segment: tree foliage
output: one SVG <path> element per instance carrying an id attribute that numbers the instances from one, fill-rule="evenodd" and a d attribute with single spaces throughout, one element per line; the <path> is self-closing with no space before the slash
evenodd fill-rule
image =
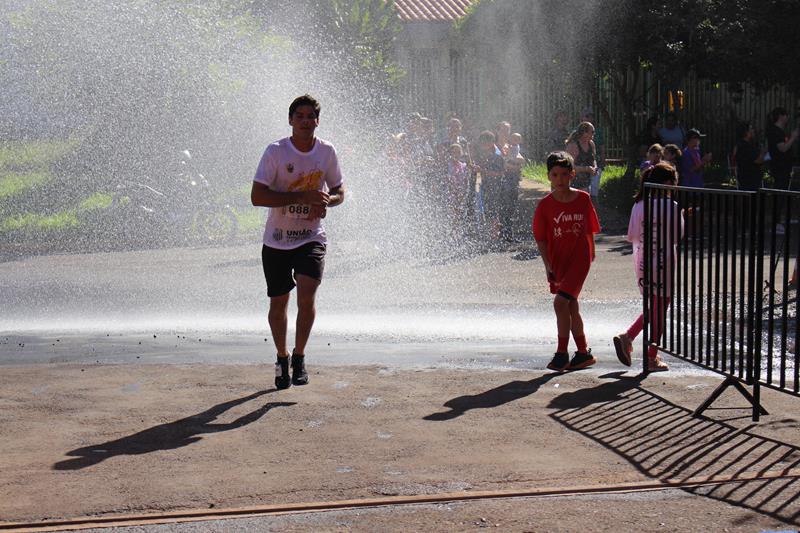
<path id="1" fill-rule="evenodd" d="M 354 86 L 376 85 L 375 96 L 398 74 L 387 59 L 398 24 L 392 6 L 381 0 L 188 0 L 180 3 L 168 0 L 135 0 L 108 3 L 102 0 L 64 0 L 60 2 L 9 0 L 0 16 L 0 28 L 6 40 L 0 51 L 0 76 L 5 98 L 0 101 L 0 134 L 6 138 L 71 137 L 83 140 L 74 158 L 103 179 L 113 176 L 142 178 L 167 173 L 179 163 L 182 150 L 205 155 L 206 173 L 239 179 L 243 172 L 252 173 L 252 151 L 263 144 L 263 137 L 284 132 L 286 108 L 291 97 L 308 90 L 331 98 L 336 90 L 354 97 Z"/>

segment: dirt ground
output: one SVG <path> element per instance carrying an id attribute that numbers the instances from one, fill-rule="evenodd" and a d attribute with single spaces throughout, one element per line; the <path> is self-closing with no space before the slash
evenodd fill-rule
<path id="1" fill-rule="evenodd" d="M 690 413 L 720 381 L 710 375 L 652 375 L 645 379 L 634 372 L 552 374 L 543 372 L 425 369 L 407 370 L 376 366 L 312 367 L 310 385 L 275 392 L 267 365 L 55 365 L 3 366 L 0 399 L 0 517 L 5 521 L 32 521 L 55 518 L 369 498 L 404 495 L 615 484 L 797 469 L 800 465 L 800 403 L 766 391 L 762 401 L 772 414 L 753 426 L 743 399 L 732 391 L 725 393 L 706 419 L 693 418 Z M 800 478 L 730 483 L 716 487 L 626 494 L 493 500 L 364 510 L 275 518 L 261 524 L 277 530 L 409 530 L 450 531 L 493 526 L 512 531 L 573 531 L 577 529 L 608 531 L 747 531 L 794 528 L 800 521 Z M 208 522 L 188 530 L 235 530 Z"/>
<path id="2" fill-rule="evenodd" d="M 499 348 L 439 340 L 424 343 L 376 330 L 374 339 L 321 340 L 341 324 L 323 322 L 333 309 L 347 320 L 366 320 L 393 310 L 368 306 L 368 300 L 388 288 L 401 305 L 435 304 L 457 316 L 458 309 L 482 306 L 519 311 L 490 324 L 552 328 L 540 260 L 523 254 L 484 254 L 457 263 L 412 265 L 405 277 L 425 296 L 422 302 L 398 287 L 394 268 L 377 266 L 359 277 L 339 258 L 333 259 L 323 295 L 324 313 L 311 343 L 321 358 L 309 360 L 310 385 L 274 391 L 271 364 L 262 363 L 265 343 L 217 334 L 191 339 L 114 331 L 112 322 L 91 334 L 75 331 L 50 338 L 46 327 L 25 335 L 6 330 L 0 340 L 0 524 L 123 514 L 156 514 L 161 512 L 436 494 L 621 485 L 720 476 L 785 476 L 691 488 L 443 502 L 204 522 L 111 529 L 119 532 L 356 531 L 465 531 L 489 528 L 502 531 L 742 531 L 797 530 L 800 520 L 800 400 L 764 389 L 761 400 L 770 414 L 754 425 L 744 398 L 729 389 L 701 419 L 690 414 L 722 382 L 720 376 L 697 372 L 668 359 L 674 371 L 645 378 L 616 364 L 609 336 L 635 314 L 638 295 L 631 283 L 630 259 L 619 236 L 603 236 L 583 301 L 589 317 L 603 317 L 592 328 L 597 367 L 576 373 L 554 374 L 543 369 L 552 347 L 507 341 Z M 154 310 L 186 313 L 229 302 L 246 315 L 255 315 L 263 305 L 261 294 L 250 294 L 260 266 L 250 249 L 106 253 L 102 270 L 93 255 L 30 259 L 0 263 L 0 279 L 22 280 L 5 286 L 17 298 L 11 317 L 47 310 L 52 316 L 37 323 L 73 326 L 54 319 L 84 312 L 84 324 L 100 320 L 120 307 L 160 321 Z M 53 302 L 55 272 L 62 284 L 76 289 L 58 305 Z M 109 303 L 109 290 L 122 271 L 130 280 L 124 291 L 114 290 L 120 301 Z M 522 209 L 530 211 L 541 190 L 523 190 Z M 349 307 L 368 309 L 364 315 L 340 314 Z M 146 274 L 153 263 L 159 265 L 159 277 Z"/>

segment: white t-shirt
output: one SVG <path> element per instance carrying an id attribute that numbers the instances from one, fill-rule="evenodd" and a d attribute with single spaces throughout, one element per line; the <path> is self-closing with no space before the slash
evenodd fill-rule
<path id="1" fill-rule="evenodd" d="M 294 192 L 314 190 L 326 191 L 342 185 L 343 181 L 335 149 L 332 144 L 318 138 L 310 152 L 299 152 L 288 137 L 272 143 L 266 148 L 254 177 L 254 181 L 265 185 L 275 192 Z M 262 242 L 269 247 L 280 249 L 293 249 L 314 241 L 327 245 L 327 238 L 320 218 L 309 220 L 310 204 L 294 204 L 286 206 L 270 208 Z"/>
<path id="2" fill-rule="evenodd" d="M 676 248 L 684 230 L 684 223 L 681 211 L 676 202 L 666 198 L 653 200 L 651 205 L 652 233 L 651 241 L 653 248 L 651 255 L 651 278 L 653 289 L 653 293 L 664 296 L 671 296 L 672 290 L 672 274 L 676 257 Z M 634 268 L 640 293 L 643 293 L 645 282 L 644 262 L 645 258 L 645 246 L 644 201 L 640 200 L 634 204 L 632 208 L 627 235 L 627 240 L 633 244 L 633 252 Z M 659 241 L 662 245 L 662 252 L 658 254 L 657 247 Z M 659 226 L 659 217 L 661 217 L 665 225 Z"/>

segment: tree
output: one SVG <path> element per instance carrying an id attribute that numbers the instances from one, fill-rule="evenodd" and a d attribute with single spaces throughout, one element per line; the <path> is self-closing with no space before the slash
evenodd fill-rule
<path id="1" fill-rule="evenodd" d="M 640 109 L 640 95 L 646 91 L 641 77 L 646 74 L 668 86 L 675 86 L 690 72 L 702 79 L 733 84 L 751 84 L 764 89 L 779 84 L 800 88 L 800 47 L 793 45 L 800 22 L 800 2 L 793 0 L 676 0 L 669 2 L 658 0 L 537 0 L 484 0 L 477 5 L 460 28 L 462 46 L 475 54 L 492 48 L 491 37 L 506 42 L 511 35 L 519 34 L 524 45 L 525 68 L 529 76 L 547 76 L 562 80 L 565 87 L 589 92 L 594 105 L 613 135 L 627 146 L 627 157 L 632 163 L 636 157 L 636 116 Z M 613 85 L 613 100 L 598 90 L 601 79 Z M 619 109 L 621 120 L 609 111 L 613 108 Z"/>

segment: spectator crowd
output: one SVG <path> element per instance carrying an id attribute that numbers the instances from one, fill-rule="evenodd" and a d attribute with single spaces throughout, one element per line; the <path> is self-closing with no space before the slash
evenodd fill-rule
<path id="1" fill-rule="evenodd" d="M 444 230 L 443 234 L 453 237 L 478 236 L 491 242 L 520 242 L 514 230 L 519 226 L 518 198 L 523 166 L 528 158 L 542 160 L 552 151 L 566 151 L 574 159 L 576 175 L 572 187 L 587 191 L 596 203 L 605 162 L 604 133 L 597 125 L 592 108 L 584 108 L 578 117 L 577 126 L 571 129 L 568 115 L 560 110 L 554 114 L 552 130 L 528 145 L 543 148 L 542 153 L 527 154 L 522 135 L 514 131 L 509 121 L 501 121 L 491 128 L 472 131 L 468 140 L 463 121 L 455 115 L 448 116 L 439 130 L 433 120 L 418 113 L 409 114 L 403 131 L 392 136 L 387 153 L 389 164 L 401 170 L 397 173 L 405 200 L 415 220 L 433 223 Z M 764 185 L 764 171 L 768 170 L 773 179 L 769 186 L 780 188 L 790 188 L 794 152 L 800 133 L 797 128 L 788 132 L 789 114 L 785 108 L 775 108 L 769 115 L 762 142 L 752 124 L 740 123 L 736 130 L 736 146 L 732 148 L 726 163 L 739 189 L 756 190 Z M 651 116 L 639 136 L 638 155 L 642 172 L 662 162 L 669 164 L 678 172 L 680 186 L 705 187 L 707 167 L 715 159 L 712 153 L 703 151 L 702 142 L 706 135 L 696 128 L 686 128 L 671 111 L 663 117 Z"/>

